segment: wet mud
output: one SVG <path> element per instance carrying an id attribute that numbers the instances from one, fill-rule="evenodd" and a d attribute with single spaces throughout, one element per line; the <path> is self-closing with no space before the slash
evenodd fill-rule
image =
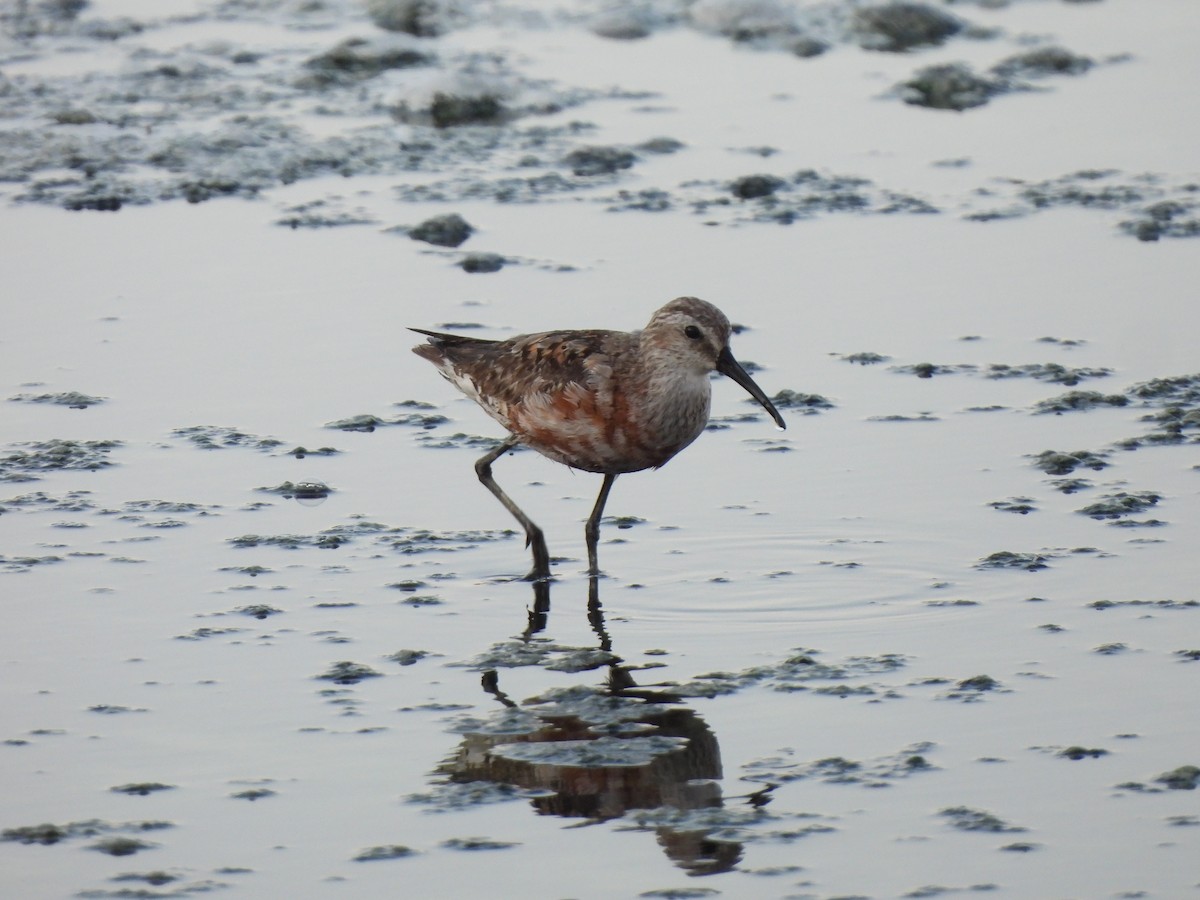
<path id="1" fill-rule="evenodd" d="M 294 33 L 318 35 L 350 21 L 362 32 L 314 53 L 295 43 L 241 48 L 234 40 L 189 44 L 183 53 L 131 49 L 126 67 L 87 76 L 21 75 L 4 78 L 0 112 L 8 122 L 0 179 L 18 185 L 17 201 L 55 204 L 71 210 L 117 211 L 123 207 L 183 199 L 193 204 L 227 196 L 251 197 L 308 179 L 425 172 L 434 177 L 393 189 L 405 200 L 543 202 L 620 183 L 649 156 L 685 147 L 675 135 L 631 147 L 591 144 L 588 105 L 639 93 L 616 87 L 606 92 L 522 75 L 519 58 L 500 50 L 440 52 L 436 38 L 451 31 L 507 24 L 511 9 L 392 2 L 373 9 L 368 23 L 359 4 L 332 1 L 318 4 L 233 3 L 186 16 L 107 20 L 80 6 L 22 3 L 3 17 L 11 63 L 122 45 L 124 39 L 198 24 L 275 22 Z M 645 184 L 587 198 L 613 209 L 655 211 L 682 209 L 720 221 L 789 223 L 828 213 L 958 213 L 977 221 L 1009 218 L 1064 206 L 1117 212 L 1116 228 L 1143 241 L 1200 235 L 1194 183 L 1165 174 L 1083 170 L 1033 184 L 1016 177 L 977 183 L 971 209 L 956 211 L 901 184 L 877 185 L 870 177 L 803 172 L 747 174 L 732 180 Z M 611 6 L 608 12 L 528 11 L 529 24 L 583 23 L 616 42 L 682 28 L 717 35 L 758 51 L 820 58 L 819 48 L 858 46 L 886 55 L 905 55 L 956 42 L 990 45 L 1008 41 L 1001 30 L 971 24 L 972 10 L 916 3 L 858 4 L 758 4 L 716 0 L 689 5 L 668 2 Z M 891 92 L 904 103 L 936 110 L 972 110 L 1001 95 L 1018 104 L 1022 93 L 1050 90 L 1048 79 L 1089 77 L 1097 65 L 1121 65 L 1121 55 L 1101 61 L 1051 43 L 1004 56 L 981 75 L 959 61 L 920 68 Z M 336 196 L 292 207 L 277 222 L 293 229 L 382 224 L 362 208 L 347 210 Z M 452 213 L 401 230 L 439 246 L 456 247 L 470 235 L 470 225 Z M 564 125 L 543 125 L 538 120 L 576 108 L 581 118 Z M 494 271 L 495 257 L 483 264 L 468 256 L 466 271 Z M 332 136 L 320 133 L 341 117 L 354 123 Z M 407 139 L 396 139 L 395 122 L 414 128 Z M 458 219 L 452 232 L 437 223 Z"/>

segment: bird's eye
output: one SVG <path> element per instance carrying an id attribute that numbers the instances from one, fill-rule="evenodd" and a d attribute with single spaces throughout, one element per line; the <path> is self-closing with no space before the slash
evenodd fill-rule
<path id="1" fill-rule="evenodd" d="M 687 337 L 692 340 L 698 340 L 703 336 L 701 331 L 696 325 L 689 325 L 685 327 L 684 332 Z"/>

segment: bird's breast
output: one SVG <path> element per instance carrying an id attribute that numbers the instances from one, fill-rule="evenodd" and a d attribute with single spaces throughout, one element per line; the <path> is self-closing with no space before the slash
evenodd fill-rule
<path id="1" fill-rule="evenodd" d="M 667 385 L 632 381 L 600 390 L 580 383 L 525 398 L 519 407 L 509 407 L 510 427 L 526 445 L 555 460 L 577 469 L 600 473 L 627 473 L 661 466 L 698 437 L 708 420 L 710 394 L 707 378 Z"/>

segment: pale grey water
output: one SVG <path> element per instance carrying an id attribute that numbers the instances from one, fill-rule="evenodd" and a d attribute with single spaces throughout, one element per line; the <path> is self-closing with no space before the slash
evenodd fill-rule
<path id="1" fill-rule="evenodd" d="M 245 896 L 574 896 L 893 897 L 920 890 L 1016 897 L 1187 896 L 1196 891 L 1197 791 L 1155 779 L 1200 762 L 1195 693 L 1200 643 L 1193 549 L 1200 537 L 1196 443 L 1113 449 L 1152 431 L 1161 403 L 1035 415 L 1035 404 L 1076 389 L 1123 395 L 1138 382 L 1197 373 L 1194 240 L 1137 241 L 1117 228 L 1137 207 L 1069 208 L 980 224 L 959 215 L 1015 201 L 1010 178 L 1043 180 L 1110 166 L 1124 185 L 1145 170 L 1169 187 L 1194 179 L 1195 122 L 1177 112 L 1180 84 L 1195 86 L 1186 4 L 1098 4 L 1014 3 L 1005 10 L 953 9 L 1005 29 L 997 36 L 894 57 L 839 46 L 812 61 L 741 47 L 679 27 L 630 44 L 600 40 L 575 24 L 476 26 L 437 39 L 443 56 L 501 45 L 524 78 L 662 92 L 661 97 L 597 99 L 546 119 L 595 121 L 583 144 L 630 144 L 664 134 L 686 143 L 597 185 L 534 203 L 404 201 L 395 186 L 497 177 L 486 161 L 454 171 L 304 180 L 261 196 L 83 212 L 10 202 L 0 211 L 5 251 L 0 383 L 6 397 L 77 390 L 107 400 L 86 410 L 6 400 L 0 422 L 4 459 L 36 440 L 118 440 L 107 469 L 54 471 L 2 491 L 3 828 L 99 821 L 106 834 L 72 836 L 50 846 L 0 841 L 0 885 L 9 896 L 185 895 L 218 885 Z M 704 295 L 749 328 L 733 344 L 765 390 L 818 392 L 836 405 L 776 432 L 764 416 L 708 433 L 662 471 L 619 478 L 608 513 L 647 521 L 602 533 L 603 634 L 587 619 L 582 526 L 600 481 L 524 453 L 497 462 L 497 478 L 543 527 L 558 565 L 546 627 L 524 643 L 533 589 L 510 579 L 529 563 L 511 523 L 471 472 L 479 448 L 428 446 L 458 432 L 498 437 L 495 425 L 412 354 L 405 326 L 477 321 L 494 336 L 559 326 L 636 327 L 669 296 Z M 531 665 L 497 668 L 499 689 L 515 702 L 602 683 L 608 669 L 564 672 L 603 642 L 639 684 L 683 695 L 673 708 L 700 758 L 609 799 L 598 822 L 537 812 L 583 803 L 597 774 L 504 767 L 515 752 L 458 732 L 495 730 L 506 708 L 480 686 L 480 668 L 532 648 Z M 970 58 L 981 67 L 1019 47 L 1021 34 L 1048 34 L 1078 53 L 1134 56 L 961 114 L 917 109 L 880 96 L 892 82 L 928 62 Z M 683 198 L 719 193 L 684 182 L 808 168 L 873 178 L 872 204 L 885 188 L 925 197 L 941 214 L 826 213 L 788 226 L 751 222 L 752 202 L 692 212 Z M 25 61 L 8 48 L 8 77 L 116 61 L 143 43 L 161 52 L 235 28 L 203 17 L 67 55 L 44 43 Z M 437 533 L 458 549 L 409 552 L 367 529 L 337 548 L 234 546 L 245 535 L 313 535 L 362 523 Z M 284 30 L 290 11 L 254 13 L 257 40 L 284 60 L 371 28 L 347 5 L 337 30 Z M 449 771 L 560 778 L 558 798 L 479 789 L 475 802 L 450 810 Z M 459 251 L 439 250 L 380 229 L 455 210 L 480 229 Z M 336 195 L 376 225 L 293 230 L 271 224 L 290 206 Z M 1091 486 L 1064 495 L 1029 457 L 1046 450 L 1102 452 L 1109 468 L 1072 472 Z M 398 416 L 412 399 L 451 419 L 428 431 L 404 424 L 356 434 L 323 427 L 355 413 Z M 1074 386 L 984 374 L 995 363 L 1112 369 Z M 1129 527 L 1077 511 L 1119 491 L 1161 497 Z M 175 430 L 216 425 L 283 443 L 201 450 Z M 662 213 L 608 211 L 618 190 L 668 189 L 680 203 Z M 326 481 L 336 492 L 308 507 L 255 489 L 288 481 Z M 493 275 L 467 275 L 453 265 L 464 250 L 492 250 L 519 260 Z M 1044 557 L 1041 571 L 976 567 L 999 550 Z M 716 417 L 755 410 L 733 383 L 714 384 Z M 88 849 L 114 834 L 155 844 L 124 858 Z M 345 660 L 382 674 L 345 686 L 319 678 Z M 922 379 L 893 368 L 923 363 L 978 367 Z M 403 858 L 355 861 L 365 850 L 397 844 L 416 852 Z M 697 854 L 735 865 L 720 874 L 688 876 Z M 145 782 L 173 786 L 141 797 L 110 789 Z M 767 783 L 780 784 L 760 811 L 744 798 Z M 1037 507 L 1026 516 L 988 506 L 1017 499 Z M 891 357 L 864 367 L 840 358 L 863 351 Z M 401 649 L 426 652 L 409 666 L 387 658 Z M 294 446 L 343 452 L 296 459 Z M 98 3 L 93 13 L 148 14 Z M 766 159 L 739 148 L 778 145 Z"/>

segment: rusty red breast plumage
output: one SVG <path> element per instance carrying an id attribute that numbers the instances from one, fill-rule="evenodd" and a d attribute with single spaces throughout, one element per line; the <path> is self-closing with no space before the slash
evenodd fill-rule
<path id="1" fill-rule="evenodd" d="M 680 297 L 660 308 L 641 331 L 573 330 L 544 332 L 495 341 L 414 329 L 429 339 L 413 349 L 510 432 L 510 438 L 476 462 L 478 477 L 523 526 L 535 560 L 530 579 L 549 578 L 549 559 L 541 531 L 491 479 L 491 463 L 519 443 L 571 467 L 606 476 L 586 529 L 590 575 L 598 575 L 595 545 L 604 504 L 616 475 L 660 467 L 696 439 L 708 423 L 711 392 L 709 374 L 715 370 L 732 378 L 767 410 L 781 429 L 786 426 L 777 409 L 738 363 L 729 349 L 730 323 L 714 305 L 693 297 Z"/>

